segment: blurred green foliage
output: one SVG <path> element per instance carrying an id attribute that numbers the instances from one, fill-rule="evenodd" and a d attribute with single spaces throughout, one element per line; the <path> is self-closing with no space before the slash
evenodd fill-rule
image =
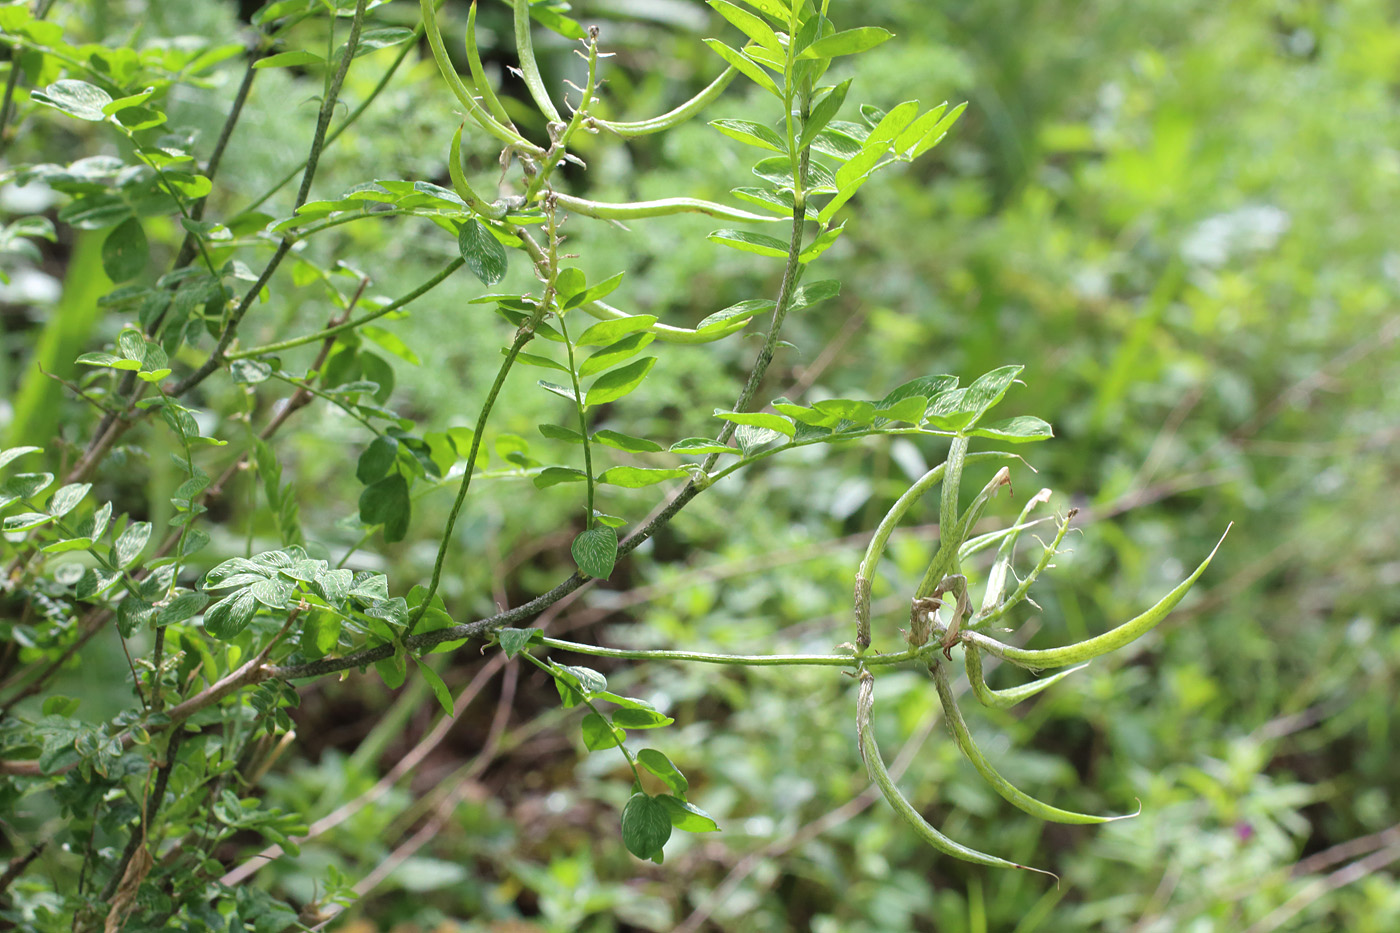
<path id="1" fill-rule="evenodd" d="M 1024 360 L 1028 385 L 1005 404 L 1050 418 L 1058 432 L 1016 475 L 1018 500 L 1043 484 L 1081 511 L 1081 535 L 1053 581 L 1037 589 L 1044 645 L 1087 637 L 1149 604 L 1237 523 L 1200 590 L 1157 632 L 1012 711 L 974 711 L 971 728 L 1006 776 L 1062 807 L 1142 815 L 1103 827 L 1049 827 L 1010 809 L 980 782 L 947 737 L 926 678 L 883 679 L 881 737 L 892 753 L 909 740 L 905 792 L 951 835 L 1063 875 L 1063 883 L 955 863 L 925 848 L 871 793 L 854 743 L 852 685 L 827 673 L 601 664 L 609 678 L 677 719 L 657 740 L 726 831 L 673 841 L 664 865 L 640 867 L 618 843 L 613 821 L 628 796 L 615 759 L 586 755 L 548 677 L 455 654 L 440 671 L 455 693 L 478 676 L 484 686 L 445 740 L 369 806 L 254 876 L 257 884 L 304 902 L 330 870 L 354 882 L 390 867 L 352 912 L 374 928 L 492 930 L 1139 931 L 1386 931 L 1400 927 L 1400 786 L 1394 692 L 1400 655 L 1399 471 L 1400 267 L 1392 220 L 1400 214 L 1400 26 L 1382 1 L 930 3 L 895 0 L 867 13 L 898 38 L 850 71 L 867 97 L 971 102 L 958 131 L 931 160 L 873 181 L 831 259 L 843 296 L 791 321 L 768 395 L 871 397 L 924 372 L 976 373 Z M 550 631 L 634 646 L 822 652 L 849 638 L 849 580 L 867 531 L 939 451 L 898 442 L 771 462 L 708 492 L 601 587 L 550 612 Z M 373 786 L 433 725 L 432 696 L 357 676 L 304 689 L 294 742 L 264 781 L 266 801 L 315 821 Z M 571 228 L 590 280 L 633 269 L 630 310 L 685 327 L 736 301 L 774 291 L 770 264 L 703 243 L 712 221 L 631 222 L 624 232 Z M 577 510 L 568 490 L 530 491 L 530 510 L 512 508 L 520 481 L 500 480 L 464 514 L 442 595 L 462 618 L 526 600 L 568 573 Z M 698 2 L 579 3 L 571 16 L 599 24 L 608 50 L 603 106 L 621 119 L 651 114 L 689 97 L 722 67 L 698 40 L 728 28 Z M 468 423 L 512 328 L 498 319 L 471 324 L 495 339 L 454 340 L 479 288 L 459 276 L 389 326 L 422 357 L 417 367 L 394 359 L 394 402 L 434 431 Z M 458 122 L 430 60 L 414 56 L 362 122 L 325 155 L 318 189 L 331 196 L 363 173 L 446 182 L 444 134 Z M 569 181 L 598 201 L 690 194 L 722 201 L 748 154 L 701 122 L 605 151 Z M 223 174 L 224 189 L 252 200 L 303 158 L 321 79 L 275 68 L 260 77 Z M 604 426 L 631 434 L 701 435 L 754 351 L 742 338 L 704 351 L 662 346 L 649 408 L 614 405 Z M 13 279 L 0 298 L 0 374 L 12 401 L 39 391 L 34 361 L 71 321 L 52 295 L 82 256 L 81 242 L 59 241 L 32 266 L 3 259 Z M 455 256 L 455 245 L 429 222 L 351 225 L 309 247 L 364 269 L 374 295 L 398 296 Z M 356 530 L 334 526 L 359 490 L 343 451 L 361 440 L 343 418 L 302 423 L 283 450 L 300 491 L 300 523 L 348 547 Z M 85 38 L 236 34 L 236 4 L 94 3 L 60 14 Z M 425 578 L 447 495 L 423 498 L 407 540 L 374 552 L 391 578 Z M 320 326 L 332 309 L 308 276 L 307 284 L 249 322 L 249 344 Z M 149 439 L 98 482 L 126 507 L 168 484 L 167 452 Z M 127 666 L 113 644 L 105 666 L 70 672 L 55 685 L 95 717 L 122 702 Z M 928 529 L 895 537 L 896 572 L 874 590 L 888 627 L 927 561 Z M 524 436 L 569 409 L 525 380 L 506 386 L 496 429 Z M 485 5 L 477 27 L 511 113 L 525 89 L 508 73 L 509 11 Z M 61 161 L 87 126 L 22 126 L 7 155 L 16 161 Z M 45 408 L 0 405 L 0 435 L 36 424 L 62 439 L 80 401 L 50 396 Z M 233 71 L 171 103 L 174 118 L 215 135 Z M 547 81 L 581 77 L 571 46 L 539 37 Z M 350 72 L 344 96 L 353 107 L 394 54 L 382 49 Z M 706 116 L 754 119 L 768 102 L 728 95 Z M 468 163 L 482 179 L 497 171 L 490 141 L 467 137 Z M 226 524 L 224 545 L 276 538 L 276 528 Z M 88 349 L 114 338 L 123 321 L 112 315 L 89 324 Z M 643 489 L 609 505 L 637 518 L 656 500 Z M 461 39 L 467 7 L 448 2 L 443 32 Z M 403 862 L 391 856 L 427 825 L 432 835 Z M 157 250 L 177 241 L 172 230 L 151 233 Z M 412 26 L 412 4 L 386 8 Z"/>

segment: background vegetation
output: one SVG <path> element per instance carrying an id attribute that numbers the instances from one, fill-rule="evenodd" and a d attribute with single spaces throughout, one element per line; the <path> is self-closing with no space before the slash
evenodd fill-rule
<path id="1" fill-rule="evenodd" d="M 1027 451 L 1058 507 L 1080 507 L 1075 551 L 1035 593 L 1047 641 L 1082 639 L 1152 603 L 1237 523 L 1196 595 L 1154 634 L 1012 711 L 977 711 L 971 725 L 1008 777 L 1067 807 L 1120 812 L 1142 802 L 1139 818 L 1100 827 L 1050 827 L 1004 806 L 958 755 L 919 677 L 881 687 L 891 747 L 905 736 L 903 785 L 951 834 L 1061 874 L 1064 883 L 954 862 L 925 847 L 870 791 L 855 745 L 850 682 L 820 673 L 599 663 L 614 684 L 667 710 L 677 721 L 658 741 L 725 832 L 674 840 L 660 867 L 631 859 L 614 829 L 628 790 L 615 759 L 587 754 L 548 677 L 492 654 L 458 651 L 440 669 L 461 710 L 449 729 L 421 680 L 393 693 L 371 674 L 313 682 L 291 712 L 296 731 L 260 784 L 264 802 L 334 824 L 281 860 L 252 863 L 251 883 L 304 904 L 334 871 L 365 894 L 347 916 L 362 929 L 566 930 L 1205 930 L 1388 931 L 1400 924 L 1400 816 L 1394 692 L 1400 656 L 1397 526 L 1400 261 L 1392 219 L 1400 213 L 1400 26 L 1381 0 L 890 3 L 860 14 L 898 38 L 848 68 L 868 97 L 970 102 L 956 132 L 926 161 L 863 188 L 858 216 L 827 257 L 843 295 L 790 321 L 765 397 L 871 397 L 924 372 L 979 374 L 1013 360 L 1028 365 L 1005 413 L 1035 412 L 1055 423 L 1057 439 Z M 901 442 L 775 460 L 705 494 L 611 577 L 550 609 L 538 624 L 587 642 L 734 651 L 825 651 L 849 638 L 850 572 L 880 514 L 942 451 Z M 5 255 L 0 310 L 0 439 L 69 438 L 83 405 L 37 370 L 73 377 L 72 357 L 113 341 L 125 318 L 102 311 L 101 235 L 66 229 L 36 257 Z M 504 477 L 482 486 L 460 523 L 442 595 L 460 619 L 526 601 L 572 571 L 569 543 L 581 528 L 575 494 Z M 705 244 L 710 219 L 630 222 L 628 231 L 569 226 L 591 280 L 631 269 L 633 310 L 690 328 L 712 311 L 775 288 L 773 264 Z M 513 329 L 469 301 L 485 289 L 460 273 L 385 329 L 418 352 L 414 362 L 381 352 L 394 374 L 391 404 L 433 431 L 469 423 Z M 570 16 L 600 25 L 608 59 L 602 105 L 620 119 L 654 114 L 693 94 L 722 67 L 699 40 L 729 28 L 699 2 L 577 3 Z M 374 108 L 324 155 L 316 189 L 328 197 L 375 173 L 447 184 L 444 135 L 460 121 L 425 49 L 415 49 Z M 664 138 L 605 148 L 568 179 L 580 196 L 612 201 L 684 193 L 723 201 L 748 156 L 700 120 Z M 304 159 L 323 75 L 271 68 L 260 74 L 231 147 L 211 216 L 230 217 Z M 648 405 L 613 405 L 606 425 L 629 434 L 707 435 L 714 392 L 747 370 L 757 341 L 734 339 L 701 349 L 663 346 Z M 279 448 L 305 530 L 334 549 L 355 544 L 353 454 L 364 439 L 345 418 L 300 421 Z M 71 42 L 225 42 L 241 34 L 238 3 L 91 2 L 54 6 Z M 399 296 L 456 256 L 456 244 L 428 222 L 350 224 L 312 247 L 370 277 L 369 295 Z M 115 639 L 53 683 L 92 722 L 129 703 L 128 666 Z M 451 492 L 421 498 L 405 539 L 358 552 L 359 567 L 424 580 Z M 10 162 L 60 162 L 117 144 L 54 112 L 23 121 L 5 151 Z M 99 479 L 123 507 L 168 501 L 169 455 L 153 434 Z M 318 328 L 333 309 L 310 271 L 246 327 L 249 344 Z M 506 385 L 491 441 L 498 462 L 541 421 L 561 418 L 559 402 L 523 378 Z M 242 68 L 225 68 L 167 103 L 173 120 L 215 136 Z M 483 6 L 477 27 L 508 110 L 523 122 L 507 5 Z M 902 574 L 874 592 L 891 612 L 922 571 L 930 530 L 897 535 L 891 549 Z M 3 797 L 4 841 L 41 836 L 53 813 Z M 357 60 L 341 96 L 350 108 L 369 94 L 398 48 Z M 54 211 L 65 201 L 40 185 L 0 187 L 7 215 Z M 580 77 L 572 45 L 541 32 L 536 41 L 548 82 Z M 276 528 L 248 526 L 230 506 L 218 552 L 241 553 L 244 536 L 276 544 Z M 767 102 L 737 93 L 712 116 L 766 119 Z M 467 137 L 468 165 L 491 178 L 496 147 Z M 152 250 L 173 252 L 182 231 L 151 219 Z M 642 490 L 612 503 L 637 518 L 658 500 Z M 461 38 L 467 6 L 447 2 L 443 33 Z M 376 15 L 415 25 L 416 5 L 394 2 Z M 264 209 L 286 215 L 293 194 L 281 190 Z M 10 889 L 16 906 L 34 893 L 23 876 Z M 13 664 L 24 643 L 5 619 Z M 529 281 L 518 262 L 501 289 Z"/>

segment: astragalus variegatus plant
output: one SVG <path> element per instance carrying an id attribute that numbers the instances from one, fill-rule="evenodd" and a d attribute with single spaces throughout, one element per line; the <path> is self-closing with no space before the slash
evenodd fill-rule
<path id="1" fill-rule="evenodd" d="M 735 33 L 706 41 L 726 67 L 699 95 L 659 117 L 633 122 L 602 117 L 607 38 L 550 4 L 513 3 L 517 68 L 545 130 L 528 134 L 494 90 L 476 46 L 474 5 L 467 21 L 465 74 L 454 63 L 429 0 L 413 28 L 377 19 L 386 3 L 281 0 L 255 14 L 253 42 L 113 47 L 69 43 L 49 4 L 0 6 L 4 42 L 12 51 L 1 118 L 5 135 L 83 130 L 92 153 L 67 163 L 10 166 L 7 183 L 43 183 L 68 198 L 55 214 L 18 218 L 4 227 L 3 248 L 29 256 L 57 222 L 100 238 L 100 267 L 112 284 L 97 305 L 123 322 L 112 343 L 77 356 L 83 374 L 63 384 L 87 414 L 79 427 L 16 419 L 30 434 L 1 449 L 6 656 L 0 691 L 3 798 L 36 832 L 10 874 L 10 920 L 39 929 L 281 928 L 325 921 L 363 886 L 337 876 L 298 910 L 242 882 L 266 861 L 238 855 L 247 832 L 293 857 L 313 831 L 303 815 L 263 805 L 255 789 L 288 741 L 297 683 L 372 667 L 392 689 L 419 677 L 451 718 L 456 702 L 431 655 L 484 644 L 550 675 L 590 750 L 618 749 L 633 785 L 620 817 L 621 841 L 636 857 L 660 862 L 672 831 L 716 831 L 682 773 L 660 749 L 631 747 L 632 733 L 674 721 L 647 701 L 611 692 L 600 672 L 551 660 L 552 651 L 611 658 L 754 666 L 824 666 L 854 677 L 860 751 L 882 793 L 923 839 L 952 856 L 988 865 L 1024 867 L 947 839 L 904 799 L 885 767 L 871 727 L 878 674 L 916 664 L 929 669 L 956 743 L 1000 795 L 1037 818 L 1070 822 L 1104 821 L 1041 803 L 1002 779 L 973 743 L 955 702 L 947 662 L 961 649 L 974 697 L 1005 708 L 1051 685 L 1070 671 L 996 691 L 983 678 L 982 655 L 1034 670 L 1075 666 L 1130 642 L 1160 622 L 1204 572 L 1210 557 L 1148 612 L 1095 638 L 1060 649 L 1020 649 L 1003 637 L 1006 624 L 1061 548 L 1073 512 L 1053 522 L 1051 540 L 1018 576 L 1014 551 L 1042 492 L 1003 530 L 972 534 L 1020 458 L 999 448 L 1050 439 L 1051 425 L 1037 417 L 989 418 L 1023 368 L 1012 364 L 968 380 L 934 374 L 891 388 L 879 399 L 760 399 L 785 321 L 839 295 L 840 284 L 809 273 L 842 234 L 856 194 L 874 173 L 922 158 L 954 127 L 964 105 L 855 104 L 850 81 L 824 80 L 834 61 L 876 50 L 891 34 L 828 17 L 827 3 L 710 2 Z M 552 638 L 530 621 L 628 555 L 713 484 L 794 449 L 893 436 L 947 446 L 945 461 L 916 481 L 880 523 L 854 576 L 854 639 L 826 655 L 743 655 L 606 647 Z M 772 258 L 779 284 L 685 328 L 630 309 L 628 270 L 590 281 L 566 249 L 567 232 L 584 224 L 651 223 L 685 212 L 716 218 L 709 245 Z M 442 598 L 460 518 L 485 483 L 526 479 L 537 488 L 576 487 L 581 529 L 571 543 L 576 572 L 521 605 L 472 619 Z M 709 125 L 755 158 L 728 205 L 685 195 L 613 204 L 571 195 L 560 171 L 579 149 L 661 132 L 722 109 L 722 92 L 740 79 L 772 98 L 767 122 L 715 118 Z M 312 198 L 320 157 L 366 110 L 422 40 L 465 120 L 440 137 L 450 186 L 374 174 L 335 197 Z M 499 358 L 490 388 L 455 412 L 469 426 L 426 432 L 394 406 L 393 372 L 381 352 L 416 361 L 415 351 L 385 325 L 463 267 L 484 286 L 463 320 L 491 308 L 512 328 L 503 346 L 483 323 L 451 336 Z M 258 211 L 274 192 L 215 219 L 220 160 L 237 157 L 234 130 L 256 77 L 273 68 L 307 68 L 325 79 L 292 210 L 279 217 Z M 646 405 L 654 341 L 701 346 L 745 331 L 765 326 L 752 366 L 704 437 L 640 437 L 599 426 L 604 405 Z M 359 499 L 345 517 L 359 539 L 353 548 L 301 520 L 298 482 L 278 450 L 301 409 L 315 404 L 354 424 Z M 403 223 L 422 217 L 456 241 L 456 257 L 394 300 L 368 296 L 375 255 L 325 259 L 347 225 Z M 871 618 L 869 591 L 891 532 L 922 494 L 940 486 L 940 532 L 925 574 L 898 621 Z M 105 642 L 119 643 L 130 665 L 130 707 L 104 722 L 86 722 L 51 680 Z M 399 580 L 360 566 L 355 553 L 406 538 L 418 498 L 442 486 L 454 491 L 427 580 Z M 219 137 L 209 149 L 161 110 L 182 88 L 235 60 L 244 64 Z M 255 345 L 243 326 L 290 287 L 317 286 L 334 309 L 323 327 Z M 170 454 L 176 473 L 160 501 L 121 508 L 94 491 L 145 445 Z M 531 442 L 492 427 L 503 386 L 532 374 L 560 412 Z M 539 24 L 578 43 L 583 83 L 551 88 L 535 61 L 532 32 Z M 337 121 L 337 101 L 348 72 L 366 50 L 400 48 L 369 99 Z M 490 139 L 500 151 L 493 191 L 467 178 L 463 139 Z M 648 517 L 618 515 L 614 490 L 672 485 Z M 532 272 L 533 288 L 495 293 L 513 257 Z M 968 505 L 959 502 L 964 472 L 998 467 Z M 277 547 L 254 547 L 254 526 L 275 529 Z M 256 505 L 229 504 L 232 486 L 250 486 Z M 40 881 L 23 877 L 31 863 L 64 869 Z M 248 530 L 244 553 L 227 552 L 240 525 Z M 996 548 L 985 575 L 971 558 Z"/>

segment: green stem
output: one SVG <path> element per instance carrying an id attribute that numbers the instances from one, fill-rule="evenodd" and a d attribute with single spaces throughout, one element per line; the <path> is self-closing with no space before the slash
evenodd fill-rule
<path id="1" fill-rule="evenodd" d="M 542 638 L 541 643 L 552 648 L 590 656 L 639 660 L 680 661 L 737 666 L 828 666 L 853 668 L 862 663 L 869 665 L 894 665 L 918 659 L 921 651 L 928 654 L 929 648 L 907 650 L 891 654 L 877 654 L 858 658 L 850 655 L 783 654 L 769 655 L 734 655 L 705 652 L 647 649 L 624 649 L 606 648 L 547 637 Z"/>
<path id="2" fill-rule="evenodd" d="M 367 0 L 357 0 L 349 34 L 341 60 L 326 89 L 302 180 L 292 212 L 306 203 L 326 140 L 326 136 L 335 104 L 359 42 Z M 248 291 L 227 322 L 214 350 L 204 364 L 176 385 L 170 394 L 177 397 L 182 396 L 206 379 L 223 364 L 227 350 L 236 336 L 239 325 L 256 298 L 291 249 L 292 240 L 284 238 L 256 283 Z"/>
<path id="3" fill-rule="evenodd" d="M 529 321 L 519 329 L 499 369 L 478 416 L 462 479 L 440 541 L 428 590 L 403 632 L 402 638 L 407 639 L 428 609 L 440 585 L 443 568 L 452 539 L 452 533 L 469 489 L 478 453 L 488 419 L 509 372 L 522 349 L 534 336 L 534 328 L 544 314 L 543 305 Z"/>
<path id="4" fill-rule="evenodd" d="M 518 51 L 521 74 L 530 93 L 543 115 L 550 121 L 556 123 L 564 122 L 549 96 L 540 74 L 534 53 L 529 12 L 529 0 L 514 0 L 514 35 Z"/>
<path id="5" fill-rule="evenodd" d="M 584 453 L 586 481 L 586 514 L 585 529 L 591 529 L 594 524 L 595 480 L 592 467 L 591 446 L 585 407 L 577 369 L 575 362 L 574 346 L 567 333 L 564 318 L 561 314 L 558 318 L 558 325 L 566 347 L 575 404 Z"/>
<path id="6" fill-rule="evenodd" d="M 810 150 L 805 149 L 794 155 L 794 206 L 792 218 L 792 232 L 782 280 L 768 333 L 744 387 L 731 410 L 738 412 L 747 412 L 772 361 L 785 318 L 792 304 L 792 298 L 803 268 L 800 258 L 805 220 L 805 198 L 802 192 L 803 182 L 809 166 Z M 732 437 L 737 426 L 734 422 L 726 422 L 718 437 L 719 444 L 724 444 Z M 789 138 L 794 152 L 791 94 L 790 89 L 786 108 Z M 803 92 L 799 106 L 801 117 L 806 118 L 811 95 Z M 703 469 L 708 472 L 720 454 L 710 454 L 703 463 Z M 790 45 L 788 74 L 791 73 L 794 53 Z"/>
<path id="7" fill-rule="evenodd" d="M 345 322 L 307 335 L 259 346 L 248 350 L 227 354 L 226 359 L 230 361 L 251 358 L 277 352 L 320 341 L 348 331 L 352 331 L 374 320 L 406 306 L 438 285 L 464 264 L 462 258 L 455 258 L 431 278 L 413 290 L 382 308 Z"/>
<path id="8" fill-rule="evenodd" d="M 397 56 L 365 99 L 346 118 L 341 124 L 327 134 L 324 144 L 327 148 L 362 116 L 387 85 L 408 55 L 417 47 L 417 40 L 423 36 L 423 26 L 421 22 L 414 32 L 414 37 L 405 43 Z M 294 167 L 280 180 L 233 216 L 234 220 L 245 216 L 258 208 L 295 178 L 298 173 L 303 171 L 308 161 L 304 160 Z M 439 6 L 443 0 L 438 0 Z"/>
<path id="9" fill-rule="evenodd" d="M 543 158 L 539 170 L 529 183 L 524 196 L 525 204 L 531 204 L 545 187 L 551 174 L 567 153 L 567 148 L 573 136 L 583 124 L 585 116 L 593 102 L 593 95 L 596 85 L 597 63 L 597 27 L 591 29 L 587 55 L 588 71 L 580 102 L 564 129 L 555 138 L 551 130 L 553 142 Z M 556 123 L 559 119 L 557 113 L 554 118 Z"/>

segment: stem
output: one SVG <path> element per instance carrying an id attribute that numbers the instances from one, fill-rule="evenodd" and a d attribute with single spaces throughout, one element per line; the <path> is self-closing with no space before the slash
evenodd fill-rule
<path id="1" fill-rule="evenodd" d="M 620 649 L 599 647 L 544 636 L 540 641 L 545 646 L 584 655 L 622 659 L 680 661 L 738 666 L 828 666 L 854 668 L 863 663 L 867 665 L 894 665 L 917 659 L 922 653 L 929 654 L 929 648 L 911 649 L 891 654 L 879 654 L 859 658 L 849 655 L 821 655 L 805 654 L 775 655 L 733 655 L 705 652 L 647 649 Z"/>
<path id="2" fill-rule="evenodd" d="M 376 311 L 370 312 L 360 317 L 330 326 L 320 331 L 298 337 L 259 346 L 251 349 L 228 354 L 224 358 L 230 361 L 249 358 L 282 351 L 333 337 L 341 333 L 354 330 L 376 319 L 399 309 L 414 301 L 441 283 L 465 263 L 461 258 L 455 258 L 436 274 L 421 285 L 395 301 Z"/>
<path id="3" fill-rule="evenodd" d="M 521 350 L 534 336 L 534 327 L 542 318 L 547 305 L 542 303 L 535 315 L 517 331 L 514 341 L 499 369 L 478 416 L 463 476 L 441 538 L 428 590 L 421 603 L 404 630 L 403 637 L 406 646 L 413 631 L 429 607 L 439 587 L 443 568 L 452 538 L 452 533 L 469 489 L 479 449 L 489 416 L 509 372 Z"/>
<path id="4" fill-rule="evenodd" d="M 516 41 L 520 64 L 520 69 L 528 90 L 542 113 L 550 121 L 556 123 L 564 122 L 549 96 L 539 72 L 533 48 L 529 11 L 529 0 L 514 0 L 514 36 Z"/>
<path id="5" fill-rule="evenodd" d="M 302 181 L 293 209 L 293 213 L 306 202 L 326 140 L 326 135 L 338 96 L 359 41 L 367 0 L 357 0 L 350 31 L 339 66 L 327 86 Z M 291 249 L 292 239 L 284 238 L 258 280 L 246 294 L 230 318 L 213 352 L 201 367 L 181 381 L 169 394 L 178 397 L 188 392 L 212 374 L 225 360 L 224 354 L 236 335 L 238 327 L 254 300 Z"/>
<path id="6" fill-rule="evenodd" d="M 243 78 L 233 100 L 229 113 L 222 127 L 218 138 L 205 167 L 204 175 L 212 181 L 218 170 L 236 124 L 240 118 L 258 71 L 255 66 L 265 53 L 263 49 L 258 49 L 251 55 Z M 197 239 L 195 233 L 189 232 L 183 240 L 174 265 L 178 268 L 188 265 L 193 257 Z M 207 196 L 196 201 L 192 207 L 191 214 L 193 220 L 202 221 L 207 203 Z"/>
<path id="7" fill-rule="evenodd" d="M 405 59 L 417 47 L 417 40 L 423 36 L 423 27 L 421 22 L 414 32 L 413 38 L 407 41 L 395 59 L 363 102 L 348 115 L 345 120 L 327 135 L 324 142 L 324 147 L 328 147 L 352 125 L 356 122 L 385 88 Z M 254 211 L 297 176 L 306 167 L 307 163 L 304 159 L 300 164 L 291 169 L 281 180 L 235 214 L 232 219 L 238 219 Z"/>
<path id="8" fill-rule="evenodd" d="M 585 529 L 591 529 L 594 524 L 595 483 L 592 466 L 591 447 L 586 413 L 575 360 L 574 346 L 568 335 L 562 314 L 558 319 L 560 333 L 563 336 L 567 352 L 571 379 L 584 453 L 586 480 L 586 512 Z"/>

